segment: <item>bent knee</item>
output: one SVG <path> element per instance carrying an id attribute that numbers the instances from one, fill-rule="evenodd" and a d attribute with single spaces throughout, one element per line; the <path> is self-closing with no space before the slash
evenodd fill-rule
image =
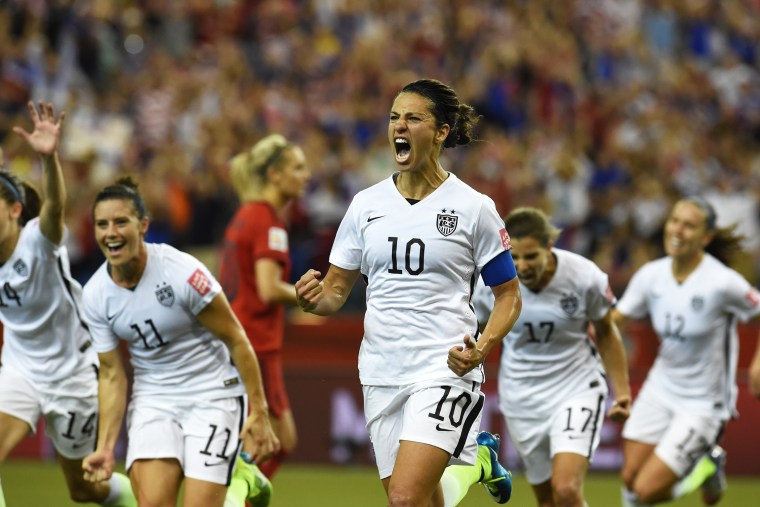
<path id="1" fill-rule="evenodd" d="M 638 472 L 639 471 L 630 467 L 626 467 L 624 466 L 620 474 L 622 482 L 629 491 L 633 491 L 634 483 Z"/>
<path id="2" fill-rule="evenodd" d="M 631 490 L 639 502 L 645 504 L 651 504 L 660 503 L 671 498 L 672 495 L 665 491 L 655 489 L 649 485 L 639 484 L 635 484 Z"/>
<path id="3" fill-rule="evenodd" d="M 422 498 L 419 498 L 419 493 L 408 488 L 398 487 L 391 487 L 388 492 L 388 501 L 390 507 L 407 507 L 421 505 L 425 504 Z"/>
<path id="4" fill-rule="evenodd" d="M 563 481 L 552 485 L 554 502 L 557 507 L 581 505 L 583 500 L 581 483 L 577 481 Z"/>

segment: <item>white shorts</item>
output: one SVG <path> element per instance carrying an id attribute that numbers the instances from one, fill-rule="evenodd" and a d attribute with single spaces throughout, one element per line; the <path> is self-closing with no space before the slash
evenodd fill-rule
<path id="1" fill-rule="evenodd" d="M 584 456 L 590 460 L 599 444 L 602 426 L 605 414 L 605 393 L 597 391 L 578 395 L 558 403 L 551 416 L 544 418 L 526 418 L 510 416 L 505 418 L 509 435 L 523 463 L 527 481 L 531 484 L 541 484 L 551 479 L 553 459 L 557 453 L 572 453 Z M 520 413 L 515 410 L 509 410 L 509 414 Z"/>
<path id="2" fill-rule="evenodd" d="M 241 443 L 239 436 L 247 410 L 247 401 L 244 396 L 211 400 L 172 400 L 153 398 L 139 398 L 131 402 L 127 416 L 128 445 L 126 463 L 128 470 L 136 460 L 147 459 L 174 458 L 178 460 L 186 477 L 224 485 L 229 484 Z"/>
<path id="3" fill-rule="evenodd" d="M 476 438 L 479 431 L 484 399 L 479 383 L 466 380 L 448 378 L 403 386 L 363 386 L 365 412 L 368 432 L 373 445 L 380 478 L 384 479 L 392 475 L 400 441 L 404 440 L 428 444 L 442 449 L 451 455 L 449 464 L 475 464 L 477 456 Z"/>
<path id="4" fill-rule="evenodd" d="M 37 422 L 42 415 L 45 419 L 46 435 L 51 439 L 56 450 L 60 455 L 68 459 L 81 459 L 95 450 L 98 423 L 97 376 L 97 369 L 92 365 L 80 370 L 73 375 L 55 383 L 33 382 L 21 373 L 7 366 L 0 368 L 0 411 L 22 420 L 28 424 L 32 433 L 36 432 Z"/>
<path id="5" fill-rule="evenodd" d="M 655 445 L 655 454 L 679 477 L 686 475 L 705 453 L 718 441 L 726 422 L 718 417 L 712 417 L 702 414 L 698 414 L 668 402 L 659 396 L 652 390 L 642 389 L 632 407 L 630 418 L 626 421 L 622 435 L 624 439 Z"/>

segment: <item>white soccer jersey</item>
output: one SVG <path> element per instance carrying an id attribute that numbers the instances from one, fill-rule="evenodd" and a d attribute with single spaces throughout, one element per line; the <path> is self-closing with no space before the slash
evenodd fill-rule
<path id="1" fill-rule="evenodd" d="M 6 366 L 18 370 L 33 381 L 50 382 L 69 377 L 77 370 L 97 363 L 97 357 L 89 346 L 90 337 L 79 313 L 82 288 L 71 276 L 66 248 L 50 242 L 42 233 L 39 226 L 39 218 L 34 218 L 21 231 L 15 250 L 7 262 L 0 266 L 0 313 L 4 329 L 4 343 L 2 353 L 2 363 Z"/>
<path id="2" fill-rule="evenodd" d="M 639 318 L 649 315 L 654 329 L 660 340 L 658 355 L 648 374 L 645 385 L 650 385 L 664 396 L 673 397 L 707 415 L 717 413 L 727 419 L 736 414 L 735 406 L 737 393 L 735 378 L 738 358 L 738 342 L 737 319 L 745 321 L 760 314 L 760 295 L 742 276 L 706 253 L 701 263 L 682 284 L 677 283 L 672 273 L 672 258 L 666 257 L 645 264 L 632 278 L 617 308 L 626 317 Z"/>
<path id="3" fill-rule="evenodd" d="M 330 257 L 330 264 L 349 270 L 360 269 L 367 281 L 364 335 L 359 355 L 360 380 L 365 385 L 402 385 L 423 380 L 456 376 L 447 366 L 448 349 L 462 344 L 465 335 L 476 337 L 476 320 L 470 302 L 475 280 L 483 266 L 506 248 L 508 237 L 492 200 L 469 187 L 451 173 L 443 184 L 423 200 L 412 205 L 398 191 L 391 177 L 358 193 L 353 200 L 338 230 Z M 464 378 L 483 382 L 481 367 L 469 373 Z"/>
<path id="4" fill-rule="evenodd" d="M 557 263 L 556 271 L 548 285 L 539 292 L 534 292 L 520 283 L 523 304 L 521 314 L 510 332 L 504 340 L 500 363 L 499 384 L 500 401 L 506 412 L 518 417 L 536 417 L 543 413 L 553 413 L 559 401 L 568 399 L 575 394 L 586 392 L 591 388 L 606 390 L 600 358 L 588 334 L 589 323 L 604 318 L 616 300 L 608 284 L 608 276 L 591 261 L 575 253 L 553 248 Z M 492 308 L 493 296 L 490 288 L 481 285 L 476 292 L 476 307 Z"/>
<path id="5" fill-rule="evenodd" d="M 225 345 L 197 321 L 196 316 L 222 289 L 203 264 L 191 256 L 168 245 L 160 244 L 147 244 L 147 264 L 138 285 L 132 289 L 121 288 L 111 279 L 105 262 L 84 287 L 83 312 L 93 336 L 94 348 L 99 352 L 106 352 L 116 349 L 119 338 L 127 341 L 134 373 L 133 396 L 197 397 L 204 399 L 222 398 L 244 394 L 244 389 Z"/>

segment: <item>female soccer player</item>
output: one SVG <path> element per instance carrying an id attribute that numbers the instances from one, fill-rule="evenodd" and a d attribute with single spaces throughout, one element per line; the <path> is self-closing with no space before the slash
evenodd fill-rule
<path id="1" fill-rule="evenodd" d="M 34 128 L 30 134 L 18 126 L 13 129 L 41 156 L 43 171 L 43 203 L 33 188 L 5 169 L 0 170 L 0 279 L 3 285 L 0 294 L 0 317 L 5 332 L 0 373 L 0 462 L 4 461 L 12 450 L 30 431 L 34 433 L 40 416 L 45 418 L 47 435 L 52 439 L 72 500 L 79 502 L 92 502 L 110 506 L 136 506 L 128 479 L 118 473 L 95 483 L 86 481 L 82 476 L 82 459 L 94 449 L 98 414 L 97 385 L 97 358 L 90 346 L 90 335 L 79 314 L 81 287 L 70 275 L 67 251 L 61 244 L 64 233 L 65 186 L 57 149 L 65 113 L 61 113 L 57 120 L 52 103 L 39 103 L 39 112 L 30 101 L 29 108 Z"/>
<path id="2" fill-rule="evenodd" d="M 612 320 L 611 311 L 615 298 L 608 284 L 608 277 L 592 262 L 579 255 L 552 247 L 560 232 L 542 211 L 534 208 L 518 208 L 508 215 L 505 225 L 511 236 L 512 250 L 524 305 L 518 321 L 504 340 L 499 375 L 499 402 L 512 440 L 524 464 L 527 481 L 531 484 L 539 507 L 584 506 L 584 480 L 590 462 L 599 443 L 608 392 L 605 370 L 613 386 L 615 398 L 607 416 L 620 422 L 627 418 L 631 400 L 625 352 L 618 329 Z M 480 285 L 476 293 L 475 308 L 481 323 L 488 321 L 493 297 Z M 595 330 L 598 352 L 588 333 L 590 322 Z"/>
<path id="3" fill-rule="evenodd" d="M 288 282 L 291 267 L 286 226 L 281 215 L 288 204 L 303 194 L 310 175 L 302 149 L 278 134 L 272 134 L 260 140 L 247 152 L 239 154 L 232 160 L 230 170 L 231 180 L 242 204 L 227 228 L 225 235 L 220 280 L 234 312 L 240 321 L 256 353 L 261 370 L 272 426 L 281 444 L 281 452 L 259 465 L 263 473 L 271 478 L 284 458 L 294 449 L 296 442 L 296 428 L 285 387 L 281 354 L 285 320 L 285 303 L 296 304 L 295 288 Z"/>
<path id="4" fill-rule="evenodd" d="M 222 507 L 235 465 L 241 438 L 250 436 L 253 459 L 265 458 L 277 451 L 279 445 L 269 423 L 267 407 L 255 354 L 216 280 L 198 260 L 165 244 L 147 244 L 144 239 L 149 223 L 145 204 L 132 179 L 124 178 L 105 188 L 96 196 L 93 211 L 96 240 L 107 260 L 84 287 L 83 308 L 100 360 L 99 398 L 101 406 L 97 450 L 84 460 L 85 477 L 93 481 L 109 477 L 113 468 L 113 450 L 125 411 L 127 383 L 118 345 L 121 338 L 127 342 L 134 374 L 132 397 L 127 414 L 128 444 L 126 465 L 140 505 L 175 506 L 181 482 L 185 478 L 184 507 Z M 255 496 L 260 488 L 268 495 L 268 481 L 251 481 L 249 496 Z M 246 392 L 252 408 L 246 419 Z M 267 505 L 261 498 L 254 498 L 254 505 Z"/>
<path id="5" fill-rule="evenodd" d="M 483 360 L 510 329 L 520 313 L 520 293 L 509 251 L 509 237 L 491 199 L 473 190 L 440 165 L 441 149 L 469 143 L 477 118 L 471 106 L 461 103 L 453 90 L 438 81 L 425 79 L 407 84 L 395 98 L 390 113 L 388 136 L 398 173 L 356 195 L 340 225 L 330 256 L 331 265 L 323 281 L 316 270 L 309 270 L 295 285 L 302 310 L 326 316 L 340 310 L 360 273 L 368 284 L 363 338 L 359 359 L 360 379 L 363 385 L 365 413 L 379 471 L 390 505 L 456 505 L 471 484 L 482 480 L 496 500 L 505 504 L 512 489 L 509 476 L 496 459 L 496 440 L 487 434 L 478 435 L 484 397 L 480 390 Z M 495 316 L 479 337 L 476 318 L 469 304 L 478 273 L 495 292 Z M 453 469 L 441 480 L 449 463 L 470 465 Z"/>
<path id="6" fill-rule="evenodd" d="M 736 415 L 737 388 L 735 383 L 738 354 L 737 320 L 746 320 L 760 316 L 760 294 L 738 273 L 726 265 L 739 250 L 741 238 L 733 234 L 733 228 L 717 228 L 715 209 L 700 197 L 689 197 L 676 203 L 665 224 L 664 245 L 667 256 L 647 263 L 635 273 L 614 312 L 616 321 L 621 325 L 628 318 L 640 318 L 648 315 L 660 340 L 658 355 L 633 405 L 631 416 L 624 427 L 623 503 L 627 507 L 660 503 L 682 496 L 701 486 L 705 503 L 711 505 L 719 501 L 725 488 L 724 464 L 725 452 L 717 445 L 727 421 Z"/>

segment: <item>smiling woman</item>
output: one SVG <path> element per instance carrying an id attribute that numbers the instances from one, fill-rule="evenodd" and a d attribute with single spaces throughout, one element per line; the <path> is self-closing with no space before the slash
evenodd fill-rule
<path id="1" fill-rule="evenodd" d="M 356 194 L 340 226 L 330 256 L 330 268 L 322 281 L 319 272 L 310 269 L 295 285 L 301 309 L 323 316 L 337 312 L 343 305 L 360 273 L 368 283 L 363 339 L 359 359 L 360 379 L 364 387 L 365 413 L 381 479 L 391 505 L 457 505 L 472 484 L 481 481 L 495 501 L 506 504 L 511 494 L 511 478 L 497 461 L 498 439 L 487 433 L 479 433 L 484 396 L 479 387 L 484 380 L 482 362 L 513 325 L 521 309 L 520 294 L 509 250 L 509 237 L 491 199 L 468 186 L 440 165 L 441 150 L 471 143 L 478 118 L 471 106 L 460 102 L 454 90 L 439 81 L 424 79 L 407 84 L 397 95 L 390 109 L 388 139 L 397 171 L 391 177 Z M 476 278 L 480 273 L 495 295 L 498 314 L 479 336 L 476 320 L 469 303 Z"/>
<path id="2" fill-rule="evenodd" d="M 270 426 L 257 359 L 218 282 L 200 261 L 167 245 L 144 242 L 150 220 L 142 197 L 132 179 L 124 178 L 100 191 L 93 206 L 94 235 L 107 260 L 84 287 L 83 310 L 100 360 L 99 399 L 101 406 L 96 451 L 84 459 L 85 479 L 95 482 L 110 478 L 114 467 L 114 448 L 126 407 L 127 381 L 118 346 L 119 339 L 127 341 L 134 373 L 134 383 L 127 417 L 128 445 L 126 466 L 141 505 L 176 505 L 181 481 L 185 480 L 184 506 L 243 506 L 247 499 L 255 505 L 267 505 L 272 486 L 256 468 L 237 458 L 241 438 L 251 438 L 250 452 L 254 458 L 265 458 L 278 451 L 279 443 Z M 250 415 L 246 418 L 248 400 L 251 404 Z"/>
<path id="3" fill-rule="evenodd" d="M 647 263 L 635 273 L 613 314 L 620 324 L 629 318 L 649 317 L 660 341 L 657 357 L 633 406 L 630 418 L 624 428 L 623 503 L 627 507 L 667 502 L 701 487 L 705 504 L 712 505 L 720 501 L 726 486 L 724 471 L 726 453 L 718 444 L 728 421 L 736 416 L 738 344 L 738 321 L 760 318 L 760 294 L 738 273 L 728 266 L 734 254 L 740 252 L 742 238 L 734 233 L 734 227 L 716 227 L 716 210 L 701 197 L 689 197 L 676 202 L 665 224 L 664 245 L 667 256 Z M 758 347 L 751 371 L 751 382 L 760 383 L 760 347 Z"/>
<path id="4" fill-rule="evenodd" d="M 13 128 L 39 156 L 42 164 L 44 199 L 41 206 L 39 196 L 34 188 L 18 179 L 12 172 L 0 168 L 0 279 L 4 282 L 0 297 L 0 320 L 3 326 L 4 340 L 0 373 L 0 463 L 4 460 L 26 435 L 36 430 L 39 421 L 43 416 L 68 488 L 69 496 L 77 502 L 94 502 L 103 505 L 128 507 L 136 504 L 127 479 L 123 474 L 113 474 L 107 481 L 87 482 L 82 478 L 81 461 L 95 443 L 94 421 L 98 419 L 97 388 L 97 359 L 90 345 L 90 336 L 79 315 L 81 287 L 70 275 L 67 250 L 63 245 L 66 190 L 57 148 L 60 140 L 65 112 L 57 116 L 51 103 L 40 103 L 38 108 L 29 102 L 29 112 L 34 128 L 30 133 L 19 127 Z M 0 506 L 3 501 L 0 487 Z"/>

